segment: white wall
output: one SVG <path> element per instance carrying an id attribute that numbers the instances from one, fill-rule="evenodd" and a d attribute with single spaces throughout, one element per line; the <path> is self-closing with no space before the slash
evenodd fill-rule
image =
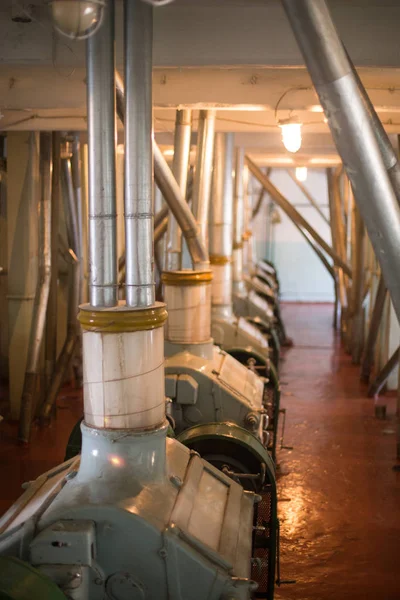
<path id="1" fill-rule="evenodd" d="M 263 207 L 254 224 L 254 232 L 256 239 L 257 254 L 258 258 L 269 257 L 276 265 L 280 278 L 282 299 L 288 301 L 321 302 L 334 302 L 333 280 L 320 260 L 298 230 L 282 210 L 278 209 L 281 222 L 273 227 L 272 239 L 268 245 L 268 208 L 269 200 L 264 200 Z M 270 176 L 273 183 L 330 245 L 331 241 L 330 228 L 324 220 L 309 203 L 295 183 L 284 169 L 273 169 Z M 309 170 L 307 180 L 304 184 L 321 207 L 325 215 L 329 216 L 327 187 L 325 170 Z"/>

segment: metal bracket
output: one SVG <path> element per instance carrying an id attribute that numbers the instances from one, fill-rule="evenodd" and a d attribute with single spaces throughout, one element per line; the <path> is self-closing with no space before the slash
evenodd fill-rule
<path id="1" fill-rule="evenodd" d="M 291 450 L 293 450 L 293 446 L 285 446 L 284 443 L 284 439 L 286 420 L 286 412 L 287 412 L 285 408 L 283 408 L 278 411 L 283 414 L 282 427 L 280 442 L 280 449 Z"/>

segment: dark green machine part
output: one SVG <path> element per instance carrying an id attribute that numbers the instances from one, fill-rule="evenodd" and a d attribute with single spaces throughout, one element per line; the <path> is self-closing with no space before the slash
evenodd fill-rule
<path id="1" fill-rule="evenodd" d="M 272 361 L 267 359 L 257 352 L 244 348 L 230 348 L 227 352 L 242 364 L 256 371 L 258 375 L 262 376 L 268 380 L 264 387 L 264 392 L 263 403 L 268 412 L 269 422 L 268 430 L 270 434 L 270 439 L 268 447 L 274 462 L 276 462 L 276 452 L 278 433 L 280 402 L 280 391 L 279 380 L 277 370 Z"/>
<path id="2" fill-rule="evenodd" d="M 66 597 L 55 583 L 41 572 L 25 562 L 13 557 L 0 557 L 0 600 L 66 600 Z"/>
<path id="3" fill-rule="evenodd" d="M 239 482 L 245 489 L 259 493 L 261 500 L 255 506 L 253 536 L 253 556 L 251 577 L 259 584 L 255 597 L 273 599 L 275 580 L 276 550 L 278 529 L 277 506 L 277 496 L 274 465 L 268 452 L 257 438 L 250 432 L 233 423 L 209 423 L 195 426 L 182 432 L 177 439 L 192 450 L 196 451 L 206 460 Z"/>
<path id="4" fill-rule="evenodd" d="M 82 439 L 81 429 L 80 427 L 83 420 L 83 416 L 75 425 L 70 434 L 67 445 L 66 450 L 64 461 L 66 461 L 76 456 L 81 453 Z"/>
<path id="5" fill-rule="evenodd" d="M 257 327 L 262 334 L 267 337 L 269 343 L 272 350 L 272 360 L 277 370 L 279 370 L 280 348 L 280 344 L 279 337 L 275 329 L 266 322 L 258 317 L 246 317 L 247 321 Z"/>

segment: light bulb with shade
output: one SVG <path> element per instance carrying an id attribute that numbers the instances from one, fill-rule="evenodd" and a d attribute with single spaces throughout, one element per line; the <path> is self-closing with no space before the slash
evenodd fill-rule
<path id="1" fill-rule="evenodd" d="M 86 39 L 95 33 L 101 25 L 103 17 L 106 0 L 49 0 L 49 4 L 54 28 L 61 34 L 71 39 L 80 40 Z"/>
<path id="2" fill-rule="evenodd" d="M 290 152 L 295 153 L 301 148 L 302 138 L 301 129 L 302 125 L 299 123 L 289 122 L 280 124 L 282 135 L 282 140 L 285 148 Z"/>
<path id="3" fill-rule="evenodd" d="M 307 171 L 307 167 L 301 166 L 303 167 L 296 167 L 295 172 L 295 174 L 297 181 L 302 182 L 306 181 L 308 172 Z"/>

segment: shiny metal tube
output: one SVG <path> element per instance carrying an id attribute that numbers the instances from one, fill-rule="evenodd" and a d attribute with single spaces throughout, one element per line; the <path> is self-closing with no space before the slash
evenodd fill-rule
<path id="1" fill-rule="evenodd" d="M 111 307 L 117 305 L 117 254 L 116 231 L 116 155 L 115 94 L 114 76 L 115 68 L 114 39 L 114 0 L 109 0 L 104 9 L 104 16 L 102 25 L 96 33 L 87 39 L 87 86 L 89 177 L 89 255 L 90 273 L 89 277 L 90 303 L 93 307 Z"/>
<path id="2" fill-rule="evenodd" d="M 244 220 L 244 198 L 243 181 L 244 159 L 244 152 L 243 148 L 239 148 L 236 150 L 235 161 L 235 176 L 234 199 L 234 205 L 233 242 L 234 247 L 242 245 L 242 240 Z"/>
<path id="3" fill-rule="evenodd" d="M 152 137 L 152 57 L 153 11 L 150 5 L 139 0 L 124 0 L 125 70 L 125 197 L 124 201 L 126 250 L 126 304 L 131 307 L 149 307 L 155 302 L 155 288 L 153 274 L 154 249 L 153 244 L 153 208 L 152 204 L 153 182 Z"/>
<path id="4" fill-rule="evenodd" d="M 70 248 L 72 248 L 75 255 L 80 256 L 80 244 L 79 233 L 78 216 L 72 176 L 71 159 L 62 159 L 61 163 L 63 176 L 65 185 L 66 199 L 68 207 L 68 216 L 69 226 L 67 226 L 68 234 L 68 241 Z"/>
<path id="5" fill-rule="evenodd" d="M 80 290 L 79 302 L 81 303 L 83 299 L 82 296 L 84 280 L 84 252 L 83 248 L 84 244 L 83 227 L 83 203 L 82 198 L 81 163 L 80 154 L 81 152 L 79 134 L 75 134 L 72 147 L 71 168 L 72 179 L 74 195 L 74 199 L 76 204 L 77 226 L 79 244 L 76 248 L 76 253 L 79 258 L 80 280 L 79 288 Z"/>
<path id="6" fill-rule="evenodd" d="M 181 192 L 179 186 L 160 149 L 153 138 L 154 178 L 168 206 L 178 223 L 187 244 L 192 261 L 195 270 L 204 270 L 208 264 L 208 253 L 200 237 L 196 221 L 189 206 L 186 201 Z M 123 124 L 125 120 L 124 100 L 124 84 L 118 73 L 116 73 L 116 82 L 117 106 L 118 116 Z"/>
<path id="7" fill-rule="evenodd" d="M 154 231 L 154 242 L 155 244 L 159 242 L 163 236 L 167 231 L 168 223 L 168 217 L 166 217 L 157 227 Z"/>
<path id="8" fill-rule="evenodd" d="M 240 294 L 245 292 L 245 284 L 243 278 L 243 242 L 244 210 L 244 190 L 243 183 L 244 159 L 244 152 L 243 148 L 237 148 L 235 156 L 235 179 L 234 190 L 233 213 L 233 291 Z"/>
<path id="9" fill-rule="evenodd" d="M 191 210 L 185 199 L 182 195 L 178 185 L 162 154 L 157 144 L 153 143 L 154 161 L 154 172 L 156 181 L 172 213 L 175 217 L 181 229 L 187 245 L 193 264 L 194 270 L 204 270 L 209 265 L 208 252 L 200 235 L 198 226 Z"/>
<path id="10" fill-rule="evenodd" d="M 349 56 L 346 51 L 347 57 L 359 90 L 365 105 L 366 110 L 370 118 L 382 156 L 384 164 L 392 184 L 394 192 L 400 205 L 400 165 L 397 154 L 394 149 L 380 119 L 376 112 L 374 107 L 363 85 L 356 69 Z"/>
<path id="11" fill-rule="evenodd" d="M 356 201 L 381 267 L 398 318 L 400 319 L 400 208 L 376 138 L 376 134 L 353 72 L 324 0 L 282 0 L 284 6 L 327 118 L 337 148 L 340 154 L 353 188 Z"/>
<path id="12" fill-rule="evenodd" d="M 262 173 L 260 169 L 251 160 L 247 155 L 246 160 L 249 167 L 250 171 L 265 188 L 272 198 L 295 224 L 297 224 L 304 228 L 311 236 L 314 240 L 333 260 L 336 265 L 342 268 L 345 273 L 351 278 L 351 270 L 348 264 L 342 260 L 338 253 L 334 251 L 307 221 L 280 192 L 272 183 L 268 177 Z"/>
<path id="13" fill-rule="evenodd" d="M 191 138 L 191 110 L 177 110 L 176 115 L 174 145 L 174 154 L 172 170 L 181 191 L 183 197 L 186 198 Z M 172 214 L 168 223 L 167 242 L 165 260 L 165 269 L 168 271 L 179 270 L 182 268 L 181 259 L 181 246 L 182 240 L 181 231 L 175 218 Z"/>
<path id="14" fill-rule="evenodd" d="M 41 246 L 38 285 L 35 300 L 35 305 L 31 327 L 30 344 L 29 344 L 24 384 L 21 401 L 21 407 L 18 438 L 25 443 L 29 442 L 32 421 L 34 412 L 35 402 L 36 381 L 40 365 L 40 353 L 45 330 L 47 308 L 51 281 L 51 209 L 52 187 L 52 133 L 42 132 L 40 136 L 40 157 L 41 195 L 40 200 Z"/>
<path id="15" fill-rule="evenodd" d="M 47 311 L 45 339 L 45 360 L 46 382 L 46 394 L 50 386 L 57 359 L 57 336 L 58 292 L 58 250 L 59 246 L 58 239 L 60 207 L 60 195 L 61 191 L 60 180 L 61 173 L 60 150 L 61 136 L 59 132 L 52 132 L 52 157 L 53 167 L 52 171 L 51 226 L 51 278 Z"/>
<path id="16" fill-rule="evenodd" d="M 203 244 L 208 250 L 208 224 L 211 190 L 213 161 L 214 143 L 215 119 L 216 114 L 214 110 L 201 110 L 199 114 L 196 163 L 192 199 L 192 210 L 197 222 Z"/>
<path id="17" fill-rule="evenodd" d="M 210 210 L 210 258 L 215 257 L 226 257 L 231 259 L 232 255 L 233 209 L 233 179 L 232 175 L 233 167 L 234 139 L 234 134 L 230 133 L 217 133 L 215 137 L 214 160 L 214 165 L 212 187 L 212 200 Z"/>

